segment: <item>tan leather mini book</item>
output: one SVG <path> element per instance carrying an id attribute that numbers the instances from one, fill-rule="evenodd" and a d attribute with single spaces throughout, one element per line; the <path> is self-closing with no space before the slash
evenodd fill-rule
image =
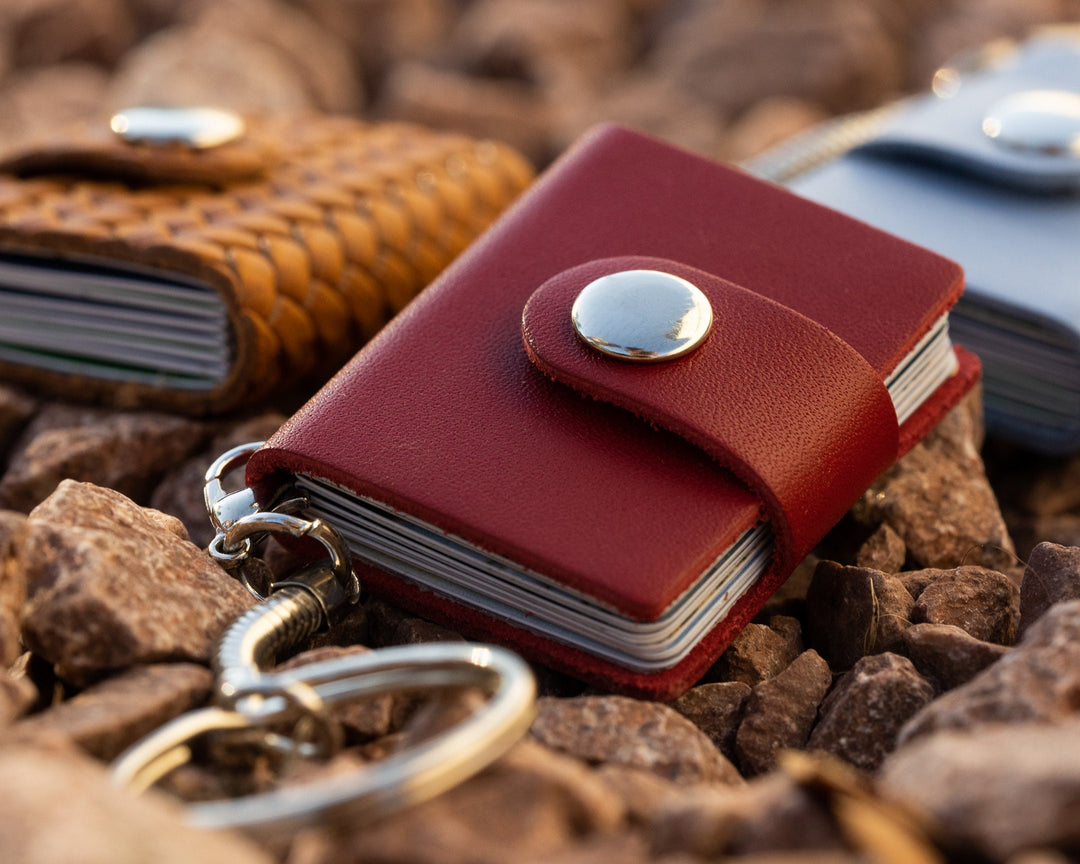
<path id="1" fill-rule="evenodd" d="M 373 124 L 315 115 L 291 118 L 238 118 L 214 111 L 142 109 L 78 128 L 0 158 L 0 378 L 56 394 L 122 407 L 144 406 L 197 414 L 226 412 L 309 375 L 329 375 L 437 274 L 530 182 L 533 170 L 521 156 L 506 146 L 404 124 Z"/>

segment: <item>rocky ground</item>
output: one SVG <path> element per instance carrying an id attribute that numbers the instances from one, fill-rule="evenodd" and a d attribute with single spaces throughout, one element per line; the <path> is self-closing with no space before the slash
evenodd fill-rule
<path id="1" fill-rule="evenodd" d="M 338 864 L 366 862 L 691 862 L 729 857 L 751 861 L 1056 862 L 1080 859 L 1080 459 L 1043 459 L 984 436 L 977 392 L 873 486 L 696 687 L 670 706 L 607 695 L 538 669 L 542 695 L 530 735 L 489 770 L 428 804 L 344 833 L 304 831 L 285 844 L 186 828 L 167 795 L 136 797 L 108 786 L 104 764 L 148 730 L 207 699 L 212 685 L 208 662 L 217 634 L 252 601 L 201 550 L 211 535 L 201 504 L 201 477 L 211 458 L 231 445 L 268 436 L 296 403 L 268 405 L 240 416 L 207 421 L 62 404 L 0 384 L 0 858 L 24 862 L 271 862 Z M 924 87 L 933 68 L 959 50 L 1080 15 L 1080 4 L 1053 0 L 596 0 L 204 0 L 7 0 L 0 9 L 0 141 L 11 144 L 52 124 L 139 102 L 184 100 L 270 110 L 322 109 L 408 119 L 504 138 L 542 165 L 598 118 L 631 123 L 718 158 L 742 159 L 818 120 Z M 456 706 L 418 707 L 413 699 L 384 697 L 338 713 L 349 766 L 395 750 Z M 454 634 L 376 601 L 367 601 L 307 656 L 444 638 Z M 224 772 L 196 766 L 179 769 L 164 785 L 176 797 L 205 798 L 264 788 L 271 766 L 257 758 Z"/>

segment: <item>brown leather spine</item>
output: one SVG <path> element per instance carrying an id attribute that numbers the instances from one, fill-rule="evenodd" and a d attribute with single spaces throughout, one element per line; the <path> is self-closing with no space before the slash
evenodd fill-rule
<path id="1" fill-rule="evenodd" d="M 237 143 L 206 152 L 124 144 L 93 128 L 0 160 L 0 252 L 150 267 L 203 281 L 219 293 L 230 315 L 234 355 L 230 375 L 211 390 L 192 392 L 54 373 L 26 365 L 0 362 L 0 379 L 23 383 L 60 395 L 124 407 L 144 406 L 198 414 L 223 412 L 248 403 L 306 375 L 333 371 L 467 246 L 532 179 L 532 170 L 522 157 L 506 146 L 403 124 L 370 125 L 350 119 L 312 116 L 285 120 L 249 118 L 247 135 Z"/>

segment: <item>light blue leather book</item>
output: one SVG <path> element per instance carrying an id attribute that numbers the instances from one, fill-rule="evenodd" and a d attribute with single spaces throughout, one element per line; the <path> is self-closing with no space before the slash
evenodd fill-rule
<path id="1" fill-rule="evenodd" d="M 801 194 L 954 259 L 965 268 L 968 288 L 949 319 L 954 340 L 976 352 L 983 360 L 987 424 L 992 432 L 1046 453 L 1080 450 L 1080 38 L 1073 33 L 1051 32 L 1008 51 L 997 44 L 987 63 L 972 63 L 972 57 L 938 71 L 931 92 L 870 114 L 838 120 L 754 161 L 747 169 L 785 184 Z"/>

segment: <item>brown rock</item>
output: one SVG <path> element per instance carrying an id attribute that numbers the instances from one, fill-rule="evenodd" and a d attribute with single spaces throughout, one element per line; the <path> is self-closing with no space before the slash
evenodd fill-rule
<path id="1" fill-rule="evenodd" d="M 1004 646 L 979 640 L 955 625 L 945 625 L 922 623 L 910 627 L 903 635 L 903 652 L 912 662 L 921 675 L 936 683 L 941 690 L 950 690 L 965 683 L 991 664 L 1007 654 L 1009 649 Z"/>
<path id="2" fill-rule="evenodd" d="M 390 63 L 429 56 L 441 51 L 447 43 L 455 14 L 455 4 L 446 0 L 306 0 L 305 8 L 324 28 L 344 38 L 358 56 L 364 69 L 377 73 L 378 78 Z"/>
<path id="3" fill-rule="evenodd" d="M 7 451 L 20 431 L 31 418 L 37 409 L 37 401 L 20 391 L 0 383 L 0 465 L 4 464 Z M 0 127 L 0 134 L 4 133 L 1 125 Z"/>
<path id="4" fill-rule="evenodd" d="M 336 113 L 353 113 L 364 103 L 360 67 L 353 63 L 350 49 L 340 35 L 320 25 L 305 12 L 279 0 L 230 0 L 224 3 L 213 0 L 203 0 L 193 5 L 198 15 L 188 14 L 200 28 L 228 33 L 236 37 L 253 40 L 269 48 L 288 64 L 296 80 L 302 83 L 312 103 L 321 110 Z"/>
<path id="5" fill-rule="evenodd" d="M 1028 721 L 1059 722 L 1075 716 L 1080 704 L 1080 601 L 1071 601 L 1054 606 L 1030 628 L 1018 645 L 971 680 L 935 700 L 909 722 L 901 732 L 901 744 L 914 738 L 942 729 L 969 729 L 991 723 L 1016 723 Z"/>
<path id="6" fill-rule="evenodd" d="M 684 93 L 670 80 L 659 78 L 647 73 L 637 73 L 617 80 L 612 88 L 595 94 L 577 94 L 572 98 L 556 100 L 552 107 L 554 130 L 554 143 L 557 149 L 564 149 L 596 123 L 612 122 L 642 130 L 671 143 L 712 158 L 717 158 L 725 153 L 725 125 L 715 108 Z"/>
<path id="7" fill-rule="evenodd" d="M 808 650 L 801 655 L 780 674 L 754 688 L 747 702 L 744 717 L 736 736 L 736 752 L 739 764 L 747 774 L 760 774 L 774 768 L 778 750 L 803 747 L 808 739 L 819 705 L 832 682 L 832 675 L 827 664 L 815 650 Z"/>
<path id="8" fill-rule="evenodd" d="M 951 624 L 959 627 L 978 639 L 1011 646 L 1015 639 L 1019 606 L 1019 589 L 1005 574 L 979 567 L 960 567 L 953 570 L 941 571 L 920 593 L 913 610 L 913 621 L 937 624 Z"/>
<path id="9" fill-rule="evenodd" d="M 769 97 L 785 95 L 821 105 L 829 112 L 878 105 L 900 89 L 902 70 L 897 50 L 872 9 L 856 0 L 791 0 L 775 3 L 753 0 L 719 3 L 703 0 L 681 4 L 682 15 L 660 33 L 655 48 L 648 60 L 659 73 L 672 76 L 684 90 L 715 105 L 726 117 L 738 114 Z"/>
<path id="10" fill-rule="evenodd" d="M 7 19 L 12 28 L 15 48 L 15 62 L 17 66 L 49 65 L 67 61 L 84 61 L 109 66 L 116 62 L 135 40 L 133 23 L 123 0 L 6 0 L 0 15 L 0 20 Z"/>
<path id="11" fill-rule="evenodd" d="M 52 492 L 60 481 L 66 478 L 90 482 L 116 490 L 130 497 L 145 500 L 158 476 L 201 444 L 205 434 L 203 425 L 186 419 L 163 414 L 110 412 L 53 403 L 42 409 L 23 433 L 7 471 L 0 482 L 0 506 L 27 512 Z"/>
<path id="12" fill-rule="evenodd" d="M 969 564 L 1003 571 L 1014 561 L 1014 549 L 978 451 L 983 432 L 979 415 L 981 395 L 974 390 L 925 438 L 880 477 L 853 508 L 855 516 L 867 525 L 887 524 L 904 540 L 909 558 L 921 567 L 947 569 Z"/>
<path id="13" fill-rule="evenodd" d="M 49 134 L 59 127 L 79 121 L 103 121 L 103 107 L 108 75 L 100 67 L 85 63 L 66 63 L 20 70 L 4 80 L 4 86 L 0 94 L 0 137 L 15 147 L 36 137 Z M 0 398 L 0 413 L 4 409 Z M 0 430 L 0 444 L 4 437 Z"/>
<path id="14" fill-rule="evenodd" d="M 819 107 L 804 100 L 785 96 L 774 96 L 762 100 L 747 110 L 729 130 L 724 149 L 726 160 L 738 162 L 754 157 L 828 118 L 828 114 Z"/>
<path id="15" fill-rule="evenodd" d="M 113 786 L 104 767 L 74 753 L 37 750 L 19 746 L 0 747 L 0 831 L 0 843 L 5 859 L 22 864 L 67 864 L 76 860 L 83 864 L 186 864 L 195 860 L 203 864 L 270 864 L 272 859 L 248 841 L 234 834 L 193 829 L 183 824 L 179 809 L 160 796 L 140 796 Z"/>
<path id="16" fill-rule="evenodd" d="M 608 786 L 608 794 L 619 799 L 623 803 L 629 822 L 650 826 L 668 802 L 680 796 L 685 788 L 674 783 L 647 769 L 631 767 L 610 763 L 597 766 L 594 774 Z"/>
<path id="17" fill-rule="evenodd" d="M 709 782 L 723 784 L 741 783 L 741 779 L 735 769 L 706 736 L 688 720 L 666 705 L 613 696 L 582 696 L 568 699 L 548 697 L 538 700 L 537 715 L 531 730 L 532 736 L 547 746 L 568 753 L 593 764 L 614 764 L 648 769 L 677 783 Z"/>
<path id="18" fill-rule="evenodd" d="M 796 619 L 785 616 L 773 616 L 767 625 L 750 623 L 741 631 L 707 675 L 705 680 L 737 681 L 752 687 L 784 670 L 803 650 L 801 627 Z"/>
<path id="19" fill-rule="evenodd" d="M 931 568 L 898 573 L 896 577 L 914 599 L 918 599 L 926 588 L 947 571 Z"/>
<path id="20" fill-rule="evenodd" d="M 16 676 L 4 671 L 0 671 L 0 730 L 26 713 L 37 699 L 37 690 L 29 679 L 24 676 Z"/>
<path id="21" fill-rule="evenodd" d="M 695 785 L 677 796 L 670 796 L 653 815 L 651 827 L 652 852 L 654 856 L 661 857 L 684 855 L 696 860 L 721 856 L 730 844 L 736 829 L 745 813 L 747 786 L 736 791 Z"/>
<path id="22" fill-rule="evenodd" d="M 257 38 L 218 30 L 208 26 L 175 26 L 155 33 L 126 55 L 116 71 L 106 96 L 108 107 L 114 111 L 130 105 L 150 104 L 173 105 L 211 104 L 220 108 L 245 112 L 285 113 L 311 110 L 314 106 L 309 90 L 286 57 Z"/>
<path id="23" fill-rule="evenodd" d="M 380 110 L 385 116 L 436 128 L 462 131 L 481 138 L 489 137 L 511 145 L 535 162 L 549 162 L 553 150 L 550 140 L 552 109 L 547 98 L 529 85 L 515 80 L 476 79 L 455 71 L 439 69 L 416 62 L 406 62 L 395 65 L 385 81 L 381 94 Z"/>
<path id="24" fill-rule="evenodd" d="M 735 736 L 742 717 L 744 707 L 751 691 L 750 686 L 740 681 L 705 684 L 692 688 L 670 706 L 686 717 L 705 733 L 729 760 L 735 758 Z"/>
<path id="25" fill-rule="evenodd" d="M 897 736 L 903 724 L 934 698 L 934 688 L 916 670 L 909 659 L 888 652 L 862 658 L 840 680 L 821 705 L 819 721 L 808 741 L 808 749 L 823 750 L 867 771 L 874 771 L 894 748 Z"/>
<path id="26" fill-rule="evenodd" d="M 325 864 L 398 861 L 449 864 L 501 864 L 510 855 L 515 861 L 555 853 L 591 835 L 609 832 L 621 824 L 624 815 L 620 803 L 591 771 L 580 763 L 526 740 L 485 771 L 437 798 L 346 834 L 325 860 Z"/>
<path id="27" fill-rule="evenodd" d="M 10 667 L 22 652 L 20 640 L 20 620 L 26 597 L 26 575 L 22 557 L 22 551 L 26 535 L 26 517 L 19 513 L 0 510 L 0 668 Z"/>
<path id="28" fill-rule="evenodd" d="M 168 472 L 153 491 L 149 501 L 151 507 L 177 517 L 184 523 L 192 542 L 201 547 L 206 547 L 213 538 L 214 532 L 207 514 L 203 496 L 204 477 L 212 462 L 229 449 L 246 443 L 265 440 L 277 430 L 286 418 L 279 413 L 269 413 L 242 421 L 215 437 L 206 451 L 183 462 Z"/>
<path id="29" fill-rule="evenodd" d="M 377 599 L 372 599 L 365 603 L 370 644 L 374 647 L 383 647 L 431 642 L 456 642 L 463 641 L 463 637 L 449 629 L 422 619 L 410 616 L 401 610 Z"/>
<path id="30" fill-rule="evenodd" d="M 182 659 L 206 662 L 220 632 L 254 602 L 248 593 L 187 539 L 178 520 L 138 506 L 114 491 L 66 480 L 29 516 L 25 563 L 31 594 L 23 624 L 24 641 L 31 650 L 54 663 L 63 679 L 76 684 L 86 683 L 107 672 L 140 663 Z"/>
<path id="31" fill-rule="evenodd" d="M 881 524 L 857 551 L 856 566 L 875 570 L 885 573 L 894 574 L 901 570 L 906 557 L 906 546 L 898 534 L 886 524 Z"/>
<path id="32" fill-rule="evenodd" d="M 773 860 L 760 856 L 798 850 L 800 860 L 817 861 L 821 851 L 842 850 L 846 845 L 820 796 L 809 793 L 780 772 L 772 772 L 741 787 L 718 789 L 692 787 L 676 797 L 669 799 L 656 814 L 652 827 L 653 851 L 656 855 L 688 854 L 712 859 L 722 854 L 756 856 L 746 860 Z"/>
<path id="33" fill-rule="evenodd" d="M 622 832 L 613 834 L 604 834 L 581 841 L 567 848 L 551 854 L 533 858 L 523 864 L 609 864 L 614 861 L 624 864 L 647 864 L 653 860 L 647 841 L 640 834 L 629 832 Z M 1031 864 L 1057 864 L 1057 862 L 1031 862 Z"/>
<path id="34" fill-rule="evenodd" d="M 581 3 L 576 0 L 478 0 L 467 9 L 453 31 L 450 53 L 461 67 L 484 76 L 524 80 L 556 95 L 572 96 L 583 88 L 593 89 L 619 76 L 631 59 L 632 46 L 627 9 L 620 0 Z"/>
<path id="35" fill-rule="evenodd" d="M 1074 850 L 1080 843 L 1080 722 L 1073 721 L 1059 725 L 1025 724 L 958 731 L 939 731 L 902 748 L 887 759 L 880 776 L 884 792 L 913 802 L 936 818 L 943 839 L 955 848 L 970 850 L 1000 861 L 1024 849 L 1044 847 Z"/>
<path id="36" fill-rule="evenodd" d="M 92 686 L 71 698 L 15 724 L 10 733 L 22 741 L 70 741 L 98 759 L 110 761 L 141 737 L 182 713 L 203 704 L 210 695 L 213 678 L 209 668 L 189 663 L 172 663 L 136 667 Z"/>
<path id="37" fill-rule="evenodd" d="M 836 671 L 850 669 L 860 657 L 891 648 L 910 623 L 914 600 L 898 579 L 870 569 L 858 567 L 844 567 L 832 561 L 821 561 L 815 571 L 807 596 L 807 640 Z"/>
<path id="38" fill-rule="evenodd" d="M 1063 546 L 1044 542 L 1035 547 L 1028 560 L 1020 590 L 1020 618 L 1018 632 L 1020 636 L 1055 603 L 1080 599 L 1080 548 Z"/>

